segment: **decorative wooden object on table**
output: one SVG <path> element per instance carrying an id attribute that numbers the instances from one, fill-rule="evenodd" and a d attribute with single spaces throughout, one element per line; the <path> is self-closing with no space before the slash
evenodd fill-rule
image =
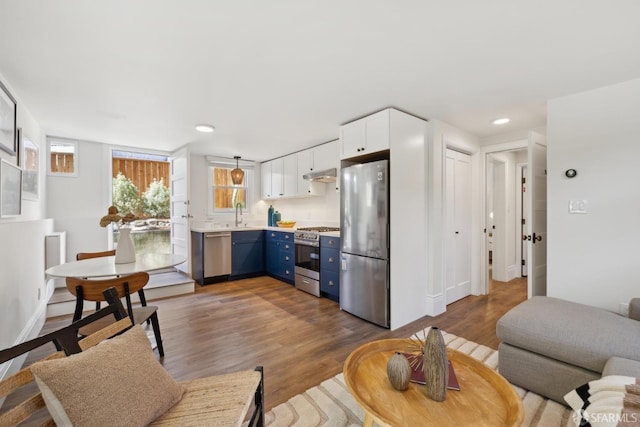
<path id="1" fill-rule="evenodd" d="M 427 395 L 433 400 L 439 402 L 444 401 L 446 397 L 448 381 L 448 362 L 446 346 L 440 330 L 436 327 L 431 327 L 426 338 L 424 348 L 424 358 L 423 371 L 425 376 Z"/>
<path id="2" fill-rule="evenodd" d="M 499 374 L 481 362 L 452 349 L 448 349 L 448 358 L 452 362 L 462 391 L 449 393 L 446 400 L 442 402 L 435 402 L 428 397 L 424 386 L 411 383 L 406 391 L 397 391 L 391 385 L 387 377 L 385 367 L 390 356 L 399 351 L 406 352 L 409 346 L 405 339 L 387 339 L 368 343 L 359 347 L 351 353 L 344 364 L 343 373 L 348 389 L 365 412 L 364 426 L 372 426 L 374 421 L 383 426 L 413 425 L 428 426 L 456 425 L 499 426 L 520 426 L 524 416 L 522 402 L 512 386 Z"/>
<path id="3" fill-rule="evenodd" d="M 401 353 L 394 353 L 389 359 L 387 366 L 387 375 L 392 386 L 396 389 L 402 391 L 406 390 L 408 388 L 411 377 L 411 367 L 406 357 Z"/>

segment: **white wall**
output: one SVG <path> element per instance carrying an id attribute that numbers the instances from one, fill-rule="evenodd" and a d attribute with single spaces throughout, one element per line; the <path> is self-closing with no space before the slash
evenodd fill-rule
<path id="1" fill-rule="evenodd" d="M 481 203 L 484 191 L 482 187 L 483 179 L 481 175 L 481 160 L 479 152 L 479 139 L 446 123 L 439 120 L 430 120 L 428 146 L 425 154 L 427 166 L 425 191 L 428 228 L 425 237 L 425 244 L 427 248 L 427 256 L 425 261 L 428 289 L 427 306 L 429 315 L 434 316 L 446 311 L 445 297 L 444 252 L 443 220 L 444 208 L 444 179 L 445 151 L 447 147 L 471 155 L 471 173 L 474 178 L 471 191 L 472 197 L 471 204 L 472 212 L 477 212 L 481 207 Z M 480 250 L 472 250 L 471 259 L 471 282 L 472 293 L 477 294 L 484 293 L 480 289 L 480 261 L 485 259 Z M 471 230 L 471 248 L 480 248 L 479 239 L 483 238 L 481 220 L 480 215 L 473 215 Z"/>
<path id="2" fill-rule="evenodd" d="M 108 249 L 108 228 L 104 228 L 99 225 L 100 218 L 106 214 L 111 199 L 110 150 L 105 144 L 83 141 L 78 141 L 78 148 L 77 159 L 78 171 L 77 176 L 49 176 L 46 185 L 48 197 L 47 202 L 47 215 L 55 220 L 55 231 L 67 231 L 66 241 L 67 245 L 66 260 L 73 260 L 78 252 L 102 251 Z"/>
<path id="3" fill-rule="evenodd" d="M 547 289 L 548 295 L 617 311 L 619 303 L 628 302 L 630 298 L 640 296 L 639 280 L 640 276 L 640 229 L 638 225 L 640 206 L 640 121 L 637 116 L 640 109 L 640 79 L 549 101 L 548 106 L 548 266 Z M 587 200 L 588 214 L 568 214 L 569 200 Z M 567 179 L 563 173 L 570 168 L 577 169 L 577 178 Z"/>
<path id="4" fill-rule="evenodd" d="M 0 75 L 0 79 L 17 101 L 17 125 L 31 141 L 39 146 L 39 178 L 40 192 L 38 200 L 22 200 L 22 215 L 15 218 L 0 218 L 0 348 L 5 348 L 36 336 L 44 322 L 46 306 L 46 294 L 44 272 L 44 249 L 45 235 L 53 231 L 53 221 L 44 219 L 45 205 L 47 195 L 44 187 L 46 151 L 43 134 L 40 127 L 21 100 L 20 95 L 13 90 L 10 83 Z M 7 363 L 0 367 L 0 378 L 16 370 L 17 366 L 11 366 Z M 13 163 L 17 162 L 15 158 L 2 151 L 0 157 Z"/>

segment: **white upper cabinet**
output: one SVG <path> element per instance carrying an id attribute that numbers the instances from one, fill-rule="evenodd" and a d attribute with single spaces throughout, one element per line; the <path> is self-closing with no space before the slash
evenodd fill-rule
<path id="1" fill-rule="evenodd" d="M 310 150 L 305 151 L 312 151 L 312 167 L 314 171 L 319 171 L 336 168 L 338 163 L 337 152 L 337 147 L 338 139 L 315 147 Z"/>
<path id="2" fill-rule="evenodd" d="M 316 196 L 325 194 L 325 184 L 318 182 L 312 182 L 303 178 L 304 175 L 315 170 L 321 170 L 315 167 L 315 159 L 313 150 L 309 149 L 297 153 L 298 159 L 298 170 L 297 179 L 298 189 L 297 196 Z"/>
<path id="3" fill-rule="evenodd" d="M 276 198 L 284 196 L 284 165 L 283 158 L 279 158 L 271 161 L 271 198 Z"/>
<path id="4" fill-rule="evenodd" d="M 390 108 L 341 126 L 340 133 L 340 158 L 345 159 L 384 150 L 390 148 Z"/>
<path id="5" fill-rule="evenodd" d="M 261 189 L 262 189 L 261 193 L 262 199 L 273 199 L 272 192 L 272 161 L 268 161 L 261 164 Z"/>
<path id="6" fill-rule="evenodd" d="M 299 179 L 301 179 L 302 175 L 312 172 L 314 169 L 314 158 L 312 150 L 308 148 L 308 150 L 301 151 L 297 153 L 298 159 L 298 165 Z"/>
<path id="7" fill-rule="evenodd" d="M 298 181 L 298 168 L 297 155 L 294 154 L 261 163 L 261 183 L 262 192 L 261 194 L 263 199 L 273 199 L 285 197 L 292 197 L 297 195 Z"/>
<path id="8" fill-rule="evenodd" d="M 297 195 L 298 179 L 297 180 L 298 168 L 298 157 L 295 153 L 282 158 L 283 168 L 283 191 L 278 195 L 281 197 L 289 197 Z"/>
<path id="9" fill-rule="evenodd" d="M 262 163 L 262 199 L 271 199 L 289 197 L 312 196 L 324 195 L 328 184 L 321 182 L 313 182 L 303 179 L 304 174 L 335 168 L 339 169 L 338 148 L 338 139 L 303 151 Z"/>

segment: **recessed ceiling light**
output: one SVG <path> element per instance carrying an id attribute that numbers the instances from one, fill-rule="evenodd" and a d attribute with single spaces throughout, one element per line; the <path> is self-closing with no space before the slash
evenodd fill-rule
<path id="1" fill-rule="evenodd" d="M 207 124 L 197 124 L 196 126 L 195 124 L 195 129 L 200 132 L 207 133 L 209 133 L 214 132 L 215 128 L 211 125 Z"/>
<path id="2" fill-rule="evenodd" d="M 505 117 L 506 118 L 500 118 L 493 120 L 492 124 L 499 125 L 505 124 L 510 122 L 510 119 Z"/>

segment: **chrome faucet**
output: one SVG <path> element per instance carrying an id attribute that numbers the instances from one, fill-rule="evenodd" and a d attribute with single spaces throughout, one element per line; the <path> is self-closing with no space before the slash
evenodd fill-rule
<path id="1" fill-rule="evenodd" d="M 242 221 L 242 205 L 239 201 L 235 206 L 235 227 L 237 228 Z M 240 222 L 238 219 L 238 210 L 240 213 Z"/>

